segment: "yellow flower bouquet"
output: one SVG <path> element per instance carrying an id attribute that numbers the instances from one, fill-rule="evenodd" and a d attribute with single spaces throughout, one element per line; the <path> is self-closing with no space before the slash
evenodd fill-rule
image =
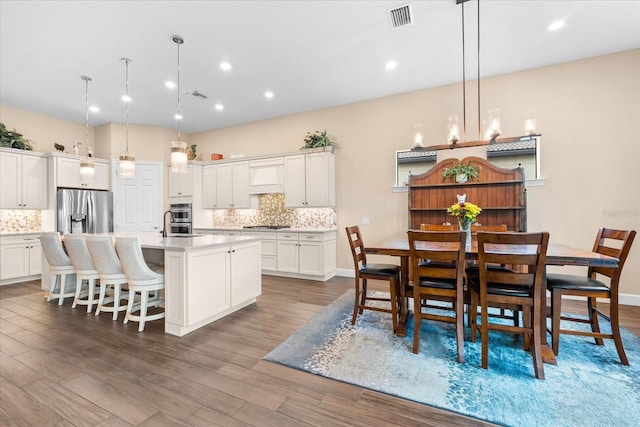
<path id="1" fill-rule="evenodd" d="M 481 213 L 482 209 L 476 205 L 468 202 L 461 202 L 454 204 L 447 209 L 447 213 L 457 219 L 459 223 L 462 230 L 465 230 L 469 228 L 471 224 L 475 222 L 480 213 Z"/>

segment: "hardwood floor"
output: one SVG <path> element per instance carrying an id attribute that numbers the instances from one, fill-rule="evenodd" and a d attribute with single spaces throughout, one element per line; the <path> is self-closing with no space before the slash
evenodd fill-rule
<path id="1" fill-rule="evenodd" d="M 117 322 L 112 321 L 110 313 L 104 313 L 97 317 L 81 308 L 71 309 L 71 299 L 66 300 L 63 306 L 44 300 L 39 280 L 0 287 L 0 426 L 213 426 L 300 426 L 305 425 L 328 426 L 432 426 L 489 425 L 466 417 L 262 361 L 263 357 L 324 307 L 352 287 L 352 278 L 335 278 L 325 283 L 263 276 L 263 293 L 257 303 L 182 338 L 163 334 L 163 321 L 148 322 L 143 333 L 137 333 L 137 323 L 122 324 L 122 314 Z M 622 322 L 626 328 L 640 335 L 640 310 L 636 307 L 622 307 Z"/>

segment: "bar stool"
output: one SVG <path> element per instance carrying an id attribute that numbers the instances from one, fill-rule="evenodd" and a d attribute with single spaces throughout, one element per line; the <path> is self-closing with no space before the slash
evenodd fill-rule
<path id="1" fill-rule="evenodd" d="M 63 305 L 64 297 L 72 297 L 76 294 L 73 292 L 65 293 L 66 276 L 75 273 L 75 269 L 72 264 L 70 259 L 66 253 L 62 244 L 61 238 L 59 232 L 44 232 L 39 237 L 45 257 L 49 265 L 49 269 L 51 276 L 51 280 L 47 297 L 47 301 L 58 298 L 58 305 Z M 57 293 L 55 291 L 56 286 L 59 278 L 59 289 Z"/>
<path id="2" fill-rule="evenodd" d="M 137 237 L 117 237 L 115 243 L 116 251 L 119 257 L 122 269 L 127 279 L 129 290 L 129 294 L 128 305 L 124 322 L 126 324 L 130 320 L 139 322 L 138 332 L 144 331 L 145 322 L 160 319 L 165 317 L 164 311 L 151 315 L 147 315 L 147 311 L 148 307 L 158 307 L 164 304 L 164 300 L 160 296 L 160 292 L 165 286 L 163 274 L 159 274 L 150 269 L 144 260 L 141 247 Z M 134 305 L 136 293 L 140 293 L 140 305 Z M 139 315 L 132 314 L 137 310 L 141 311 Z M 150 299 L 151 293 L 155 295 Z"/>
<path id="3" fill-rule="evenodd" d="M 128 298 L 128 292 L 122 293 L 122 286 L 126 285 L 127 281 L 126 277 L 121 267 L 121 263 L 116 253 L 112 236 L 94 235 L 88 235 L 86 239 L 87 246 L 95 267 L 98 272 L 100 281 L 100 288 L 98 301 L 95 315 L 98 316 L 101 311 L 113 313 L 112 318 L 117 321 L 119 311 L 126 311 L 127 305 L 120 305 L 121 299 Z M 106 297 L 106 292 L 108 288 L 112 289 L 111 296 Z M 105 304 L 114 303 L 110 306 Z"/>
<path id="4" fill-rule="evenodd" d="M 86 236 L 82 234 L 65 234 L 64 239 L 64 245 L 75 269 L 76 277 L 76 287 L 74 300 L 71 308 L 74 308 L 78 305 L 87 305 L 87 313 L 91 312 L 94 303 L 98 303 L 96 296 L 95 282 L 99 279 L 99 275 L 94 265 L 87 247 Z M 86 293 L 82 291 L 83 285 L 86 279 L 88 288 Z"/>

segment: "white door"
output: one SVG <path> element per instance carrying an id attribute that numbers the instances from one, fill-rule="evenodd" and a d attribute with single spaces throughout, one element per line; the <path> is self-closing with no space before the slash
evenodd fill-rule
<path id="1" fill-rule="evenodd" d="M 163 178 L 162 173 L 162 163 L 150 161 L 136 161 L 136 168 L 135 179 L 123 179 L 119 177 L 118 170 L 119 166 L 117 161 L 114 161 L 113 171 L 114 205 L 114 229 L 119 232 L 128 231 L 160 231 L 162 227 L 162 204 L 163 200 L 162 189 Z"/>

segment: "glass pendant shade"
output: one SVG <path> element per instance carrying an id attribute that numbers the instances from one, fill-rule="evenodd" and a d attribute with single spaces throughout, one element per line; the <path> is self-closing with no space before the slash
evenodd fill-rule
<path id="1" fill-rule="evenodd" d="M 86 133 L 85 148 L 86 146 L 86 157 L 81 160 L 80 167 L 80 181 L 82 185 L 88 185 L 94 182 L 95 174 L 95 163 L 93 159 L 89 157 L 89 101 L 88 103 L 89 82 L 93 80 L 87 76 L 81 76 L 81 78 L 85 83 L 85 103 Z"/>
<path id="2" fill-rule="evenodd" d="M 94 182 L 95 174 L 95 163 L 93 159 L 86 157 L 81 160 L 80 167 L 80 178 L 81 184 L 90 184 Z"/>
<path id="3" fill-rule="evenodd" d="M 457 143 L 460 139 L 460 131 L 458 121 L 458 115 L 453 115 L 448 117 L 448 143 L 453 144 Z"/>
<path id="4" fill-rule="evenodd" d="M 489 110 L 489 115 L 485 122 L 485 138 L 490 140 L 495 138 L 501 134 L 500 123 L 500 108 L 493 108 Z"/>
<path id="5" fill-rule="evenodd" d="M 177 141 L 171 141 L 171 173 L 187 173 L 187 145 L 185 142 Z"/>
<path id="6" fill-rule="evenodd" d="M 120 177 L 125 178 L 135 178 L 135 159 L 134 154 L 128 151 L 125 151 L 120 154 L 119 161 L 119 173 Z"/>
<path id="7" fill-rule="evenodd" d="M 536 133 L 536 126 L 535 109 L 527 109 L 524 113 L 524 121 L 525 135 L 532 135 Z"/>

